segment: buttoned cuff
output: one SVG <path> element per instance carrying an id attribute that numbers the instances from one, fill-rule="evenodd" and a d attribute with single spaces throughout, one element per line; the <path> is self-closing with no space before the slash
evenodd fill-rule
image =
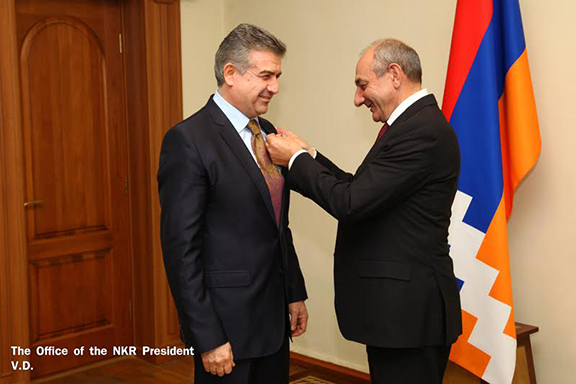
<path id="1" fill-rule="evenodd" d="M 307 153 L 307 151 L 303 149 L 295 153 L 291 158 L 288 164 L 288 169 L 289 171 L 293 163 L 298 156 L 303 153 Z M 317 151 L 313 148 L 312 148 L 313 152 L 313 155 L 311 155 L 315 160 L 317 153 Z"/>

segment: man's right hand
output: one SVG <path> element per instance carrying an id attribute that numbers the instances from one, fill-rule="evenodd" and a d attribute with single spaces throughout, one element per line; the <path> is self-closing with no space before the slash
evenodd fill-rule
<path id="1" fill-rule="evenodd" d="M 292 132 L 278 127 L 276 127 L 277 131 L 280 136 L 286 136 L 293 139 L 300 145 L 302 149 L 306 150 L 311 156 L 315 157 L 315 150 L 312 148 L 310 146 L 305 140 L 299 137 L 299 136 Z"/>
<path id="2" fill-rule="evenodd" d="M 221 377 L 232 372 L 232 370 L 235 365 L 233 359 L 233 355 L 231 346 L 229 342 L 211 350 L 203 353 L 201 355 L 202 360 L 205 370 L 213 375 L 217 375 Z"/>

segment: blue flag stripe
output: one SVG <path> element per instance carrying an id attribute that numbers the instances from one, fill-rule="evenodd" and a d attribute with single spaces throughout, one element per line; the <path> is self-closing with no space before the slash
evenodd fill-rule
<path id="1" fill-rule="evenodd" d="M 458 189 L 474 198 L 464 220 L 468 224 L 485 233 L 502 198 L 503 189 L 498 102 L 504 90 L 505 75 L 524 50 L 525 46 L 519 9 L 517 1 L 501 0 L 494 0 L 493 16 L 454 109 L 450 122 L 458 135 L 462 154 L 461 173 Z"/>

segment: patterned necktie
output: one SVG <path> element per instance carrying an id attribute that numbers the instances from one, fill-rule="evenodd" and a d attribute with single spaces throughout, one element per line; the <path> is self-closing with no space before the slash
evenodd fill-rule
<path id="1" fill-rule="evenodd" d="M 258 164 L 267 184 L 270 194 L 277 224 L 280 227 L 280 216 L 282 200 L 282 195 L 284 184 L 284 179 L 278 168 L 273 163 L 266 148 L 263 137 L 258 123 L 254 120 L 249 120 L 248 127 L 253 135 L 251 140 L 252 148 L 256 157 Z"/>
<path id="2" fill-rule="evenodd" d="M 382 126 L 382 127 L 379 132 L 377 137 L 376 142 L 380 141 L 379 140 L 384 134 L 385 133 L 389 126 L 387 122 Z"/>

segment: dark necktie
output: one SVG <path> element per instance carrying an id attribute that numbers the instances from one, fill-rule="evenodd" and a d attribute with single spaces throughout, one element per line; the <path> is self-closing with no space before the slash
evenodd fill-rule
<path id="1" fill-rule="evenodd" d="M 388 128 L 389 127 L 388 123 L 385 123 L 380 130 L 377 137 L 376 142 L 380 141 L 379 140 L 384 134 Z"/>
<path id="2" fill-rule="evenodd" d="M 277 225 L 280 226 L 280 216 L 282 200 L 282 195 L 284 184 L 284 178 L 272 161 L 266 148 L 260 128 L 257 122 L 253 120 L 249 120 L 248 127 L 253 135 L 251 141 L 252 147 L 261 171 L 264 177 L 269 190 L 276 219 Z"/>

